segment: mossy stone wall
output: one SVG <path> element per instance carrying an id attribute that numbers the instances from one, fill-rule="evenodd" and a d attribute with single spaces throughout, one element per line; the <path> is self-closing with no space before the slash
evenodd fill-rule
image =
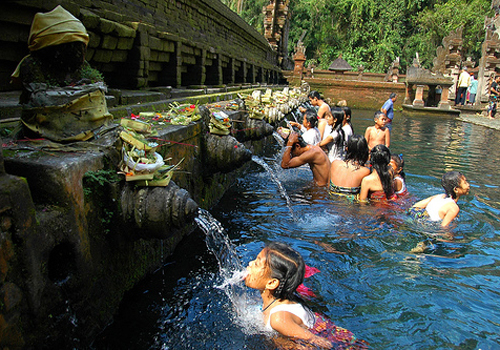
<path id="1" fill-rule="evenodd" d="M 280 69 L 277 65 L 277 53 L 273 51 L 264 37 L 218 0 L 25 0 L 13 0 L 0 3 L 0 48 L 3 54 L 0 58 L 0 91 L 8 91 L 16 88 L 9 84 L 10 76 L 19 62 L 28 53 L 27 42 L 31 23 L 35 13 L 51 11 L 56 5 L 61 5 L 82 21 L 90 36 L 87 55 L 88 62 L 103 73 L 109 86 L 120 88 L 138 88 L 150 86 L 183 86 L 205 84 L 214 85 L 238 83 L 275 82 L 281 79 Z"/>

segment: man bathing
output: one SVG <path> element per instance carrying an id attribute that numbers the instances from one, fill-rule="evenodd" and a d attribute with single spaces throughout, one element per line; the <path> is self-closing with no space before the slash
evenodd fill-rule
<path id="1" fill-rule="evenodd" d="M 313 179 L 318 186 L 324 186 L 328 183 L 330 170 L 330 162 L 325 152 L 318 146 L 307 144 L 297 133 L 293 132 L 289 135 L 282 158 L 281 167 L 285 169 L 299 167 L 305 164 L 308 164 L 313 174 Z"/>

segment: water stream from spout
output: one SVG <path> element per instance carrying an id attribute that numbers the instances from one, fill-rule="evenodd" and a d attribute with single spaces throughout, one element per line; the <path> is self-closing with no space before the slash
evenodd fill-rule
<path id="1" fill-rule="evenodd" d="M 285 144 L 284 140 L 275 130 L 272 135 L 281 147 L 283 147 Z"/>
<path id="2" fill-rule="evenodd" d="M 275 171 L 262 159 L 254 155 L 251 160 L 263 167 L 271 177 L 271 179 L 275 182 L 282 197 L 285 198 L 287 205 L 288 208 L 293 221 L 297 221 L 292 208 L 292 202 L 286 190 L 279 179 L 278 178 Z"/>
<path id="3" fill-rule="evenodd" d="M 242 265 L 237 253 L 236 248 L 229 238 L 222 224 L 207 211 L 203 209 L 199 209 L 198 215 L 195 220 L 199 227 L 206 235 L 206 244 L 208 248 L 214 255 L 218 263 L 220 275 L 222 279 L 222 283 L 216 287 L 224 291 L 229 298 L 235 312 L 235 317 L 233 321 L 240 325 L 246 334 L 253 334 L 262 332 L 261 324 L 262 322 L 260 310 L 255 302 L 250 300 L 247 294 L 247 288 L 242 282 L 247 274 L 245 269 Z"/>

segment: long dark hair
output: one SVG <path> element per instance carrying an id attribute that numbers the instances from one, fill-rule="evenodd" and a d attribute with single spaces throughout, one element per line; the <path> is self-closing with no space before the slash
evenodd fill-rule
<path id="1" fill-rule="evenodd" d="M 345 117 L 344 117 L 351 129 L 353 134 L 354 134 L 354 129 L 351 121 L 352 113 L 351 108 L 347 106 L 344 106 L 340 108 L 344 111 Z"/>
<path id="2" fill-rule="evenodd" d="M 447 196 L 452 198 L 454 199 L 456 198 L 456 194 L 454 190 L 455 188 L 460 186 L 461 181 L 464 176 L 461 172 L 457 171 L 452 171 L 445 173 L 442 177 L 441 182 L 442 186 L 444 189 Z"/>
<path id="3" fill-rule="evenodd" d="M 392 155 L 391 158 L 396 164 L 397 168 L 402 170 L 401 171 L 399 174 L 403 179 L 405 182 L 406 180 L 406 176 L 403 169 L 404 169 L 404 161 L 403 154 L 398 154 L 400 155 Z M 394 169 L 395 171 L 398 169 Z"/>
<path id="4" fill-rule="evenodd" d="M 345 138 L 345 134 L 343 128 L 342 130 L 342 126 L 344 118 L 344 113 L 342 109 L 336 107 L 331 109 L 332 116 L 336 120 L 332 128 L 332 131 L 337 131 L 340 136 L 340 137 L 337 138 L 336 142 L 335 142 L 337 146 L 339 146 L 343 145 Z"/>
<path id="5" fill-rule="evenodd" d="M 296 290 L 299 285 L 303 283 L 305 272 L 305 264 L 301 255 L 295 250 L 286 244 L 278 242 L 272 242 L 265 247 L 266 262 L 271 272 L 271 278 L 275 278 L 279 280 L 279 285 L 274 291 L 273 295 L 276 299 L 289 300 L 303 303 L 303 300 L 296 294 Z"/>
<path id="6" fill-rule="evenodd" d="M 368 145 L 366 139 L 361 135 L 353 134 L 349 139 L 347 143 L 347 149 L 345 159 L 347 161 L 357 162 L 360 166 L 364 166 L 368 159 L 369 153 Z"/>
<path id="7" fill-rule="evenodd" d="M 372 148 L 370 155 L 370 160 L 374 170 L 377 171 L 383 187 L 385 195 L 388 198 L 392 196 L 394 192 L 393 181 L 393 174 L 390 167 L 390 163 L 391 157 L 390 151 L 384 144 L 379 144 Z"/>

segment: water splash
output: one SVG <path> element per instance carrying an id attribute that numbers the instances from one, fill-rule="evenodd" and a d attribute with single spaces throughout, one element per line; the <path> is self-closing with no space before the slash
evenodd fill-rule
<path id="1" fill-rule="evenodd" d="M 257 334 L 265 331 L 262 320 L 262 314 L 260 308 L 260 304 L 257 298 L 249 298 L 247 294 L 247 289 L 242 282 L 247 274 L 241 263 L 234 246 L 227 235 L 221 223 L 216 220 L 209 212 L 203 209 L 199 209 L 198 217 L 194 218 L 200 228 L 206 235 L 206 243 L 208 248 L 214 255 L 218 263 L 220 275 L 222 278 L 222 283 L 215 287 L 223 290 L 229 298 L 234 311 L 233 323 L 237 324 L 241 328 L 245 334 Z"/>
<path id="2" fill-rule="evenodd" d="M 263 167 L 268 173 L 271 177 L 271 179 L 275 182 L 282 197 L 285 198 L 287 205 L 288 208 L 293 221 L 297 221 L 292 208 L 292 202 L 281 182 L 278 178 L 275 171 L 262 159 L 254 155 L 251 160 Z"/>
<path id="3" fill-rule="evenodd" d="M 241 270 L 243 271 L 235 271 L 232 276 L 224 280 L 221 285 L 215 286 L 220 289 L 224 289 L 229 286 L 234 285 L 243 281 L 247 275 L 248 274 L 246 270 Z"/>
<path id="4" fill-rule="evenodd" d="M 275 139 L 282 148 L 285 144 L 285 143 L 282 137 L 275 131 L 273 131 L 273 134 L 272 134 Z"/>

